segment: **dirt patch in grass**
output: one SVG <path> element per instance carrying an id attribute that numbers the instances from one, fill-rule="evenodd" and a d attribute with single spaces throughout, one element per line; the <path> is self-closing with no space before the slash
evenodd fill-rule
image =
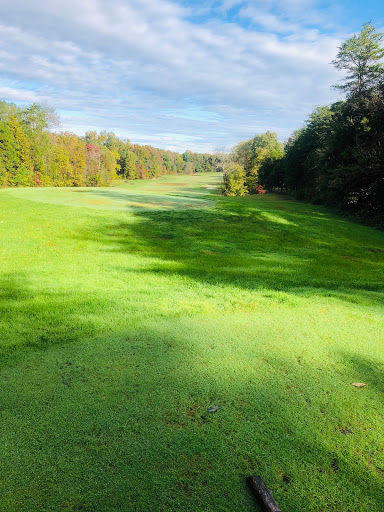
<path id="1" fill-rule="evenodd" d="M 130 201 L 129 206 L 134 207 L 146 208 L 151 209 L 158 209 L 169 208 L 172 206 L 168 203 L 155 203 L 135 202 L 131 202 Z"/>
<path id="2" fill-rule="evenodd" d="M 162 183 L 157 183 L 156 186 L 165 187 L 174 186 L 179 187 L 183 187 L 190 186 L 190 183 L 171 182 L 170 182 L 166 182 Z"/>
<path id="3" fill-rule="evenodd" d="M 86 202 L 88 204 L 96 205 L 111 204 L 111 202 L 103 200 L 97 200 L 90 199 L 88 200 L 84 200 L 84 202 Z"/>

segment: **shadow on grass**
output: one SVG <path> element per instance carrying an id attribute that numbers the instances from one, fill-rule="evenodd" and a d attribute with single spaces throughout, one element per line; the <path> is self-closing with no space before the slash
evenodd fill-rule
<path id="1" fill-rule="evenodd" d="M 45 351 L 19 351 L 18 365 L 2 370 L 1 427 L 4 443 L 0 503 L 4 511 L 78 510 L 97 512 L 106 510 L 125 511 L 201 511 L 232 510 L 250 512 L 255 505 L 245 484 L 245 477 L 253 472 L 262 475 L 284 511 L 365 512 L 384 509 L 379 435 L 375 441 L 366 432 L 373 427 L 366 417 L 372 407 L 383 413 L 382 398 L 372 391 L 378 375 L 372 374 L 371 361 L 340 355 L 347 377 L 319 373 L 318 362 L 299 363 L 272 354 L 256 343 L 246 351 L 218 345 L 212 350 L 210 333 L 203 328 L 180 319 L 171 326 L 165 322 L 95 337 L 90 344 L 84 337 L 69 344 L 47 346 Z M 357 370 L 370 387 L 357 391 L 346 383 Z M 208 413 L 208 406 L 222 405 L 216 413 Z M 23 298 L 23 291 L 18 289 L 13 297 Z M 57 303 L 65 310 L 65 299 Z M 71 327 L 79 329 L 75 319 Z M 14 321 L 19 316 L 14 309 Z"/>
<path id="2" fill-rule="evenodd" d="M 44 349 L 54 344 L 65 344 L 95 335 L 102 329 L 102 314 L 108 307 L 108 302 L 99 298 L 90 300 L 88 294 L 67 295 L 63 293 L 59 293 L 54 288 L 50 290 L 42 289 L 39 283 L 32 284 L 28 282 L 24 274 L 21 272 L 3 275 L 0 281 L 0 327 L 1 335 L 0 358 L 4 359 L 14 353 L 19 346 L 22 350 L 26 346 Z"/>
<path id="3" fill-rule="evenodd" d="M 133 190 L 126 193 L 113 189 L 93 189 L 89 191 L 79 190 L 74 189 L 70 192 L 79 193 L 85 193 L 89 195 L 98 197 L 108 201 L 112 201 L 127 207 L 136 209 L 151 208 L 163 210 L 178 208 L 190 208 L 210 206 L 209 196 L 205 195 L 190 193 L 187 195 L 181 193 L 184 189 L 180 189 L 180 194 L 172 192 L 161 194 L 161 190 L 156 193 L 150 194 L 142 192 L 138 193 Z"/>
<path id="4" fill-rule="evenodd" d="M 223 201 L 218 207 L 209 209 L 158 211 L 136 210 L 134 222 L 117 224 L 102 228 L 96 227 L 92 237 L 112 251 L 138 253 L 145 258 L 157 258 L 158 262 L 142 271 L 165 275 L 177 275 L 189 277 L 207 284 L 239 287 L 245 289 L 284 292 L 302 295 L 315 294 L 334 296 L 347 301 L 369 304 L 382 303 L 384 299 L 383 288 L 384 252 L 377 246 L 384 241 L 380 233 L 345 222 L 322 216 L 304 211 L 293 212 L 294 204 L 284 209 L 284 203 L 265 202 L 258 210 L 253 202 L 239 202 L 235 206 Z"/>
<path id="5" fill-rule="evenodd" d="M 338 373 L 315 352 L 303 361 L 278 355 L 255 339 L 247 345 L 240 335 L 235 345 L 227 343 L 228 335 L 239 326 L 231 315 L 206 324 L 198 319 L 154 317 L 152 321 L 108 332 L 103 319 L 112 313 L 104 297 L 74 292 L 69 296 L 27 281 L 22 273 L 5 276 L 1 286 L 0 305 L 4 330 L 3 342 L 14 349 L 1 370 L 1 429 L 3 441 L 0 508 L 8 512 L 40 512 L 46 510 L 93 511 L 227 511 L 249 512 L 256 507 L 245 485 L 245 477 L 253 472 L 263 476 L 284 511 L 329 512 L 363 512 L 384 510 L 381 433 L 383 415 L 381 367 L 357 354 L 339 354 Z M 302 214 L 273 208 L 272 217 L 246 207 L 237 209 L 224 203 L 222 209 L 169 212 L 137 212 L 133 222 L 96 228 L 90 236 L 108 251 L 133 252 L 148 258 L 149 272 L 188 277 L 213 285 L 302 294 L 329 293 L 361 303 L 383 299 L 377 288 L 382 255 L 365 249 L 354 230 L 336 230 L 321 218 L 302 224 Z M 369 385 L 358 391 L 350 383 L 359 379 Z M 222 405 L 216 413 L 208 413 L 208 406 Z M 260 339 L 271 337 L 260 325 Z"/>

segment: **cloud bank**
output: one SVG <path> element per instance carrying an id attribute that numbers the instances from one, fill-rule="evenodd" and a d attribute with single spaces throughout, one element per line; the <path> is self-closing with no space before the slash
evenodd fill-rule
<path id="1" fill-rule="evenodd" d="M 340 77 L 329 63 L 334 57 L 341 39 L 340 30 L 332 24 L 336 7 L 326 8 L 313 0 L 296 0 L 245 2 L 227 0 L 220 3 L 179 3 L 163 0 L 58 0 L 2 0 L 0 7 L 0 99 L 22 102 L 45 101 L 54 106 L 61 115 L 64 129 L 81 133 L 89 129 L 110 130 L 133 141 L 178 150 L 212 151 L 217 147 L 228 146 L 269 129 L 277 132 L 282 139 L 299 126 L 315 106 L 332 101 L 338 97 L 329 87 Z"/>

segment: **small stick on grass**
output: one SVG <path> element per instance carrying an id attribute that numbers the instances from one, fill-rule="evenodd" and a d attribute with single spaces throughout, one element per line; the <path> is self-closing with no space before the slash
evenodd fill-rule
<path id="1" fill-rule="evenodd" d="M 269 490 L 263 481 L 260 476 L 254 475 L 247 477 L 247 482 L 261 504 L 264 512 L 269 512 L 282 512 L 281 511 Z"/>

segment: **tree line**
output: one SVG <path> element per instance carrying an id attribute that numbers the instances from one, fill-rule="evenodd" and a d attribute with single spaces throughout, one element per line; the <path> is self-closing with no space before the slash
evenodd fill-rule
<path id="1" fill-rule="evenodd" d="M 0 187 L 29 186 L 105 186 L 117 177 L 130 180 L 154 178 L 164 174 L 176 174 L 215 171 L 217 164 L 217 156 L 209 154 L 203 154 L 187 151 L 182 154 L 145 145 L 133 144 L 127 139 L 120 139 L 112 132 L 101 132 L 89 131 L 82 137 L 66 132 L 57 133 L 53 130 L 59 126 L 59 118 L 52 107 L 36 103 L 30 105 L 19 107 L 12 103 L 0 102 Z"/>
<path id="2" fill-rule="evenodd" d="M 319 107 L 311 114 L 303 127 L 295 132 L 283 146 L 278 144 L 275 134 L 268 134 L 269 141 L 274 136 L 274 144 L 264 145 L 267 151 L 261 152 L 256 141 L 267 138 L 265 134 L 240 144 L 254 149 L 250 157 L 243 162 L 239 161 L 239 145 L 233 150 L 232 163 L 224 170 L 224 194 L 240 195 L 246 193 L 254 193 L 265 190 L 289 193 L 303 200 L 335 206 L 379 227 L 384 227 L 384 70 L 381 60 L 384 56 L 382 44 L 384 35 L 377 32 L 371 23 L 365 23 L 358 34 L 344 42 L 339 48 L 338 54 L 332 63 L 336 68 L 346 73 L 341 85 L 333 86 L 347 94 L 345 99 L 328 106 Z M 252 162 L 256 162 L 253 168 L 254 181 L 248 179 Z M 235 169 L 233 161 L 239 165 Z M 257 162 L 256 154 L 261 156 Z"/>

